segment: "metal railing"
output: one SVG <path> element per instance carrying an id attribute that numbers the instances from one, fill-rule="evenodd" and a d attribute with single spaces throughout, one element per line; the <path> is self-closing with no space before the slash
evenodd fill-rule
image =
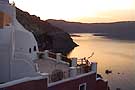
<path id="1" fill-rule="evenodd" d="M 49 83 L 55 82 L 58 81 L 69 78 L 70 76 L 70 70 L 64 71 L 58 70 L 56 70 L 50 74 L 49 75 Z"/>

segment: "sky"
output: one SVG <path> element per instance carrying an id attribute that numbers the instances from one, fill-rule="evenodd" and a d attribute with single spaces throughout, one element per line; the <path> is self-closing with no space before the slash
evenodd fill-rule
<path id="1" fill-rule="evenodd" d="M 91 23 L 102 22 L 109 22 L 126 21 L 135 21 L 135 0 L 9 0 L 10 2 L 10 3 L 14 1 L 16 6 L 21 9 L 28 12 L 32 15 L 36 15 L 40 17 L 42 20 L 51 19 L 63 20 L 79 22 Z"/>

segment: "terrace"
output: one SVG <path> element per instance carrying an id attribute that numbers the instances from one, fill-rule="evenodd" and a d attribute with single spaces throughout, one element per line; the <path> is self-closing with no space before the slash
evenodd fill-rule
<path id="1" fill-rule="evenodd" d="M 45 52 L 39 52 L 38 55 L 38 59 L 35 61 L 36 67 L 37 72 L 41 74 L 43 76 L 48 78 L 48 82 L 50 83 L 65 79 L 77 76 L 83 74 L 88 73 L 92 71 L 97 72 L 97 63 L 93 62 L 89 62 L 88 60 L 84 59 L 70 58 L 70 59 L 65 56 L 61 55 L 61 53 L 55 53 L 57 54 L 47 51 L 49 50 L 45 50 Z"/>

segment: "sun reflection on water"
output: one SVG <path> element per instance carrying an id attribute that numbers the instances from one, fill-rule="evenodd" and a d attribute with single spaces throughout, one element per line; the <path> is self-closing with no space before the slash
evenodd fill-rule
<path id="1" fill-rule="evenodd" d="M 77 57 L 79 58 L 88 57 L 90 56 L 92 52 L 94 52 L 94 56 L 89 60 L 92 61 L 96 61 L 98 64 L 98 73 L 102 74 L 104 78 L 108 79 L 109 81 L 110 86 L 112 90 L 116 90 L 116 88 L 122 88 L 125 90 L 131 90 L 135 89 L 135 84 L 134 86 L 135 81 L 135 77 L 134 79 L 135 73 L 135 42 L 122 41 L 116 40 L 107 39 L 100 37 L 93 36 L 90 34 L 80 34 L 81 37 L 72 37 L 77 44 L 79 44 L 79 47 L 76 47 L 69 55 L 69 57 Z M 105 70 L 108 70 L 106 69 L 112 70 L 112 74 L 108 75 L 105 74 Z"/>

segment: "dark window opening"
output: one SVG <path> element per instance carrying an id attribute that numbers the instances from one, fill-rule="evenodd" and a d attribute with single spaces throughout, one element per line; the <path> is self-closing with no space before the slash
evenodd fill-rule
<path id="1" fill-rule="evenodd" d="M 29 53 L 31 53 L 31 48 L 29 48 Z"/>
<path id="2" fill-rule="evenodd" d="M 36 45 L 35 47 L 34 45 L 33 51 L 37 51 Z"/>
<path id="3" fill-rule="evenodd" d="M 86 90 L 86 83 L 84 83 L 82 84 L 79 85 L 79 90 Z"/>

